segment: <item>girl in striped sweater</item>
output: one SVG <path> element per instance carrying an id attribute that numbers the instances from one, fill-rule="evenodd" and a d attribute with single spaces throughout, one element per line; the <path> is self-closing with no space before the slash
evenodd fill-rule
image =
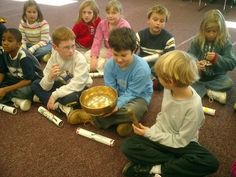
<path id="1" fill-rule="evenodd" d="M 21 30 L 22 36 L 22 41 L 23 47 L 28 49 L 30 53 L 31 53 L 39 60 L 43 59 L 45 61 L 49 57 L 51 49 L 51 46 L 49 32 L 49 25 L 47 21 L 43 19 L 43 16 L 41 11 L 37 3 L 33 0 L 28 0 L 24 5 L 22 18 L 19 27 L 20 32 Z"/>

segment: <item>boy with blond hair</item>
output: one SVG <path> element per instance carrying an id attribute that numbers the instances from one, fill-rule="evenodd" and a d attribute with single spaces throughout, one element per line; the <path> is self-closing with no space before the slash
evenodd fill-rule
<path id="1" fill-rule="evenodd" d="M 139 56 L 143 57 L 148 63 L 152 71 L 154 83 L 154 87 L 156 86 L 155 82 L 157 82 L 155 73 L 153 67 L 158 57 L 167 52 L 175 49 L 175 40 L 172 34 L 168 32 L 168 31 L 164 29 L 165 27 L 166 22 L 169 20 L 170 14 L 167 8 L 163 6 L 159 5 L 155 5 L 148 10 L 147 14 L 148 22 L 147 20 L 148 26 L 148 27 L 139 31 L 136 35 L 137 35 L 138 41 L 138 45 L 140 49 L 139 54 Z"/>
<path id="2" fill-rule="evenodd" d="M 161 111 L 157 116 L 156 123 L 150 128 L 139 123 L 139 127 L 133 125 L 134 132 L 138 135 L 128 138 L 123 144 L 121 148 L 123 152 L 130 161 L 125 167 L 123 171 L 123 175 L 130 177 L 138 176 L 155 177 L 159 176 L 166 177 L 199 177 L 206 176 L 216 171 L 219 165 L 217 159 L 206 149 L 198 143 L 198 132 L 204 121 L 204 115 L 200 96 L 196 92 L 190 85 L 199 78 L 196 64 L 192 56 L 182 51 L 171 51 L 161 56 L 155 65 L 155 70 L 162 84 L 165 88 Z"/>
<path id="3" fill-rule="evenodd" d="M 77 102 L 82 91 L 88 87 L 92 84 L 92 79 L 90 78 L 86 60 L 82 54 L 75 50 L 75 36 L 72 30 L 66 27 L 58 27 L 52 34 L 52 38 L 54 51 L 44 70 L 44 76 L 41 80 L 37 80 L 33 83 L 32 88 L 34 92 L 39 98 L 40 101 L 50 110 L 54 110 L 59 109 L 67 115 L 67 119 L 69 123 L 73 123 L 70 121 L 73 120 L 73 109 L 70 105 Z"/>

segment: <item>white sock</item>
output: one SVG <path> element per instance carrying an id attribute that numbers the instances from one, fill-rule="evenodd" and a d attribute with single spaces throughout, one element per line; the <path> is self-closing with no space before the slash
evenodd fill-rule
<path id="1" fill-rule="evenodd" d="M 154 165 L 150 171 L 150 174 L 161 174 L 161 165 L 156 165 L 155 166 Z"/>

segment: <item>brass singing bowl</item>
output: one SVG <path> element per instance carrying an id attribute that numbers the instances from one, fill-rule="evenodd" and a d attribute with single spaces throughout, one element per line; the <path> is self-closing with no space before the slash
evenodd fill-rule
<path id="1" fill-rule="evenodd" d="M 84 108 L 84 111 L 93 116 L 102 116 L 112 112 L 116 106 L 118 97 L 117 91 L 114 89 L 110 87 L 106 86 L 95 86 L 83 91 L 80 97 L 80 103 L 83 110 Z"/>

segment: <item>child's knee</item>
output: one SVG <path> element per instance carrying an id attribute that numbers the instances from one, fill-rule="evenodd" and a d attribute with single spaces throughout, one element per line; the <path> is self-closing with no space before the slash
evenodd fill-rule
<path id="1" fill-rule="evenodd" d="M 32 91 L 38 90 L 36 89 L 39 88 L 40 84 L 39 86 L 40 80 L 40 79 L 33 81 L 33 84 L 32 82 L 31 87 Z"/>
<path id="2" fill-rule="evenodd" d="M 127 139 L 122 142 L 124 143 L 122 143 L 120 148 L 122 152 L 126 155 L 126 154 L 130 154 L 131 151 L 132 153 L 131 147 L 133 146 L 132 139 L 131 140 L 132 137 L 129 138 L 127 138 Z"/>

